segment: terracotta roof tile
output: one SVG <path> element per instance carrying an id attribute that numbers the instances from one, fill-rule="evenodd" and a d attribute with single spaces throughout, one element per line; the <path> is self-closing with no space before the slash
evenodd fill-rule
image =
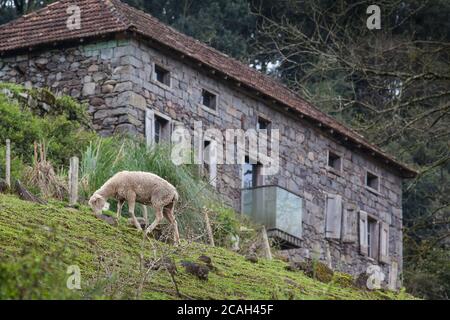
<path id="1" fill-rule="evenodd" d="M 0 54 L 23 48 L 73 39 L 92 37 L 124 31 L 132 31 L 161 44 L 197 61 L 223 74 L 247 87 L 257 91 L 268 98 L 275 100 L 285 107 L 290 107 L 309 119 L 321 124 L 325 128 L 343 136 L 348 142 L 359 146 L 378 158 L 401 171 L 401 175 L 405 177 L 415 177 L 416 172 L 393 158 L 377 147 L 371 144 L 360 135 L 319 110 L 274 79 L 190 37 L 185 35 L 162 23 L 150 15 L 122 3 L 118 0 L 80 0 L 76 1 L 61 0 L 0 27 Z M 81 10 L 81 30 L 69 30 L 66 25 L 68 15 L 66 11 L 69 5 L 77 4 Z"/>
<path id="2" fill-rule="evenodd" d="M 82 37 L 87 37 L 116 32 L 128 29 L 129 25 L 114 12 L 115 8 L 109 1 L 99 0 L 91 0 L 69 1 L 63 0 L 51 4 L 44 8 L 21 17 L 7 24 L 0 26 L 0 52 L 3 52 L 26 47 L 30 47 L 41 44 L 57 42 L 61 40 L 76 39 Z M 69 6 L 74 4 L 78 5 L 81 10 L 81 29 L 77 30 L 69 30 L 66 24 L 69 16 L 66 11 Z"/>

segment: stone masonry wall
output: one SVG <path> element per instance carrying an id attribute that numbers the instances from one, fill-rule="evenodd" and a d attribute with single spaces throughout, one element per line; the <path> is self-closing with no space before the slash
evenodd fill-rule
<path id="1" fill-rule="evenodd" d="M 129 72 L 128 67 L 123 61 L 124 59 L 114 57 L 122 57 L 121 51 L 127 48 L 128 41 L 118 40 L 113 40 L 94 44 L 41 52 L 27 55 L 23 55 L 0 58 L 0 81 L 24 84 L 27 87 L 46 87 L 57 93 L 69 95 L 89 105 L 89 111 L 92 115 L 95 129 L 102 135 L 109 135 L 119 132 L 135 132 L 135 128 L 142 124 L 138 121 L 136 108 L 146 109 L 145 99 L 131 93 L 129 83 L 123 80 Z M 131 103 L 135 107 L 130 107 Z"/>
<path id="2" fill-rule="evenodd" d="M 371 160 L 365 155 L 346 148 L 304 121 L 293 119 L 263 102 L 197 68 L 191 67 L 181 59 L 175 59 L 136 40 L 112 40 L 69 48 L 57 49 L 20 56 L 0 58 L 0 81 L 22 83 L 28 86 L 47 87 L 88 103 L 96 130 L 103 135 L 124 131 L 139 135 L 144 135 L 145 109 L 150 108 L 192 127 L 195 120 L 202 121 L 204 125 L 221 129 L 256 128 L 257 115 L 270 120 L 274 129 L 279 129 L 281 136 L 280 146 L 281 168 L 278 176 L 266 177 L 265 184 L 276 184 L 303 197 L 303 221 L 292 221 L 303 225 L 302 248 L 287 251 L 291 258 L 317 258 L 334 268 L 353 274 L 364 272 L 368 266 L 377 262 L 359 253 L 359 241 L 347 244 L 325 238 L 325 205 L 327 193 L 342 195 L 343 204 L 353 204 L 389 225 L 389 249 L 390 261 L 398 263 L 399 277 L 402 269 L 402 235 L 401 178 Z M 217 188 L 235 209 L 240 210 L 241 166 L 218 165 Z M 200 105 L 202 88 L 218 93 L 218 107 L 216 113 L 208 111 Z M 343 172 L 338 175 L 327 169 L 327 153 L 328 149 L 343 156 Z M 166 86 L 153 80 L 154 62 L 171 71 L 171 87 Z M 365 170 L 376 173 L 380 178 L 380 189 L 378 195 L 365 188 Z M 381 264 L 387 280 L 391 264 Z"/>

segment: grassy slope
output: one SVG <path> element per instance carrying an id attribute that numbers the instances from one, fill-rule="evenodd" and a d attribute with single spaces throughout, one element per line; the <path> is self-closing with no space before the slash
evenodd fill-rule
<path id="1" fill-rule="evenodd" d="M 64 208 L 63 204 L 55 203 L 44 206 L 22 201 L 13 196 L 0 195 L 0 261 L 18 258 L 23 247 L 32 245 L 44 254 L 59 243 L 64 245 L 72 258 L 64 257 L 64 265 L 79 264 L 82 275 L 82 287 L 86 287 L 86 281 L 92 284 L 96 276 L 105 273 L 106 268 L 100 265 L 109 264 L 109 269 L 113 269 L 116 279 L 121 279 L 132 292 L 137 285 L 132 283 L 140 277 L 136 271 L 138 266 L 142 240 L 136 231 L 121 223 L 121 227 L 113 227 L 92 216 L 86 208 L 78 210 Z M 187 296 L 197 299 L 286 299 L 290 298 L 301 299 L 407 299 L 411 297 L 403 293 L 398 294 L 379 292 L 368 292 L 342 286 L 337 283 L 324 284 L 307 277 L 302 272 L 291 272 L 284 269 L 285 263 L 279 260 L 263 261 L 253 264 L 245 260 L 242 256 L 221 248 L 212 248 L 204 245 L 183 243 L 186 247 L 173 254 L 178 268 L 177 280 L 180 291 Z M 161 270 L 155 273 L 145 284 L 142 297 L 146 299 L 171 299 L 176 298 L 170 278 L 167 272 Z M 195 261 L 200 254 L 205 254 L 211 257 L 218 270 L 209 274 L 209 281 L 202 281 L 187 273 L 179 264 L 180 260 L 190 260 Z M 157 246 L 160 250 L 173 250 L 173 248 L 155 241 L 146 241 L 145 250 L 147 257 L 156 252 L 153 248 Z M 48 241 L 48 233 L 52 233 L 55 241 Z M 99 256 L 103 256 L 103 264 L 99 264 Z M 112 297 L 121 297 L 117 294 Z"/>

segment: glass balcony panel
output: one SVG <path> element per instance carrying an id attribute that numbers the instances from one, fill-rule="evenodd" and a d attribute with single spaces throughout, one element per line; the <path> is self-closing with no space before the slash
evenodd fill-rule
<path id="1" fill-rule="evenodd" d="M 298 238 L 302 238 L 302 198 L 284 189 L 277 187 L 276 216 L 276 229 L 283 231 Z"/>
<path id="2" fill-rule="evenodd" d="M 277 186 L 264 186 L 260 187 L 243 189 L 241 194 L 242 206 L 242 213 L 246 214 L 253 221 L 265 225 L 268 230 L 278 230 L 298 238 L 302 238 L 302 198 L 284 189 Z"/>

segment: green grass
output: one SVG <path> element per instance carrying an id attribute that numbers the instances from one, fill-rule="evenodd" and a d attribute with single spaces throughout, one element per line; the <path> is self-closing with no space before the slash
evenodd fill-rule
<path id="1" fill-rule="evenodd" d="M 142 275 L 139 271 L 140 252 L 144 252 L 144 259 L 154 258 L 164 253 L 173 257 L 176 262 L 178 271 L 175 277 L 180 291 L 183 295 L 196 299 L 412 299 L 412 297 L 402 292 L 398 294 L 383 291 L 371 292 L 360 290 L 333 282 L 326 284 L 314 280 L 301 273 L 284 270 L 286 263 L 279 260 L 268 261 L 262 260 L 255 264 L 246 261 L 244 257 L 223 248 L 214 248 L 198 243 L 188 244 L 185 240 L 178 249 L 154 240 L 142 241 L 142 236 L 126 225 L 124 218 L 119 227 L 111 226 L 93 216 L 87 208 L 82 207 L 78 210 L 64 207 L 64 204 L 56 202 L 46 205 L 39 205 L 19 200 L 14 196 L 0 195 L 0 271 L 5 270 L 11 274 L 8 279 L 14 286 L 14 272 L 28 272 L 26 266 L 21 266 L 22 261 L 27 261 L 27 265 L 48 269 L 33 271 L 36 279 L 33 294 L 27 294 L 25 289 L 16 291 L 9 288 L 9 297 L 56 298 L 75 298 L 116 299 L 125 298 L 160 299 L 177 299 L 170 276 L 166 271 L 160 270 L 153 273 L 145 283 L 141 295 L 135 295 Z M 194 261 L 202 254 L 208 255 L 217 269 L 209 274 L 209 281 L 202 281 L 187 273 L 180 264 L 181 259 Z M 65 272 L 68 265 L 78 265 L 81 270 L 81 292 L 72 293 L 65 289 Z M 0 295 L 6 291 L 0 280 Z M 56 278 L 46 279 L 52 274 L 60 275 Z M 26 279 L 28 274 L 17 279 Z M 36 257 L 47 257 L 40 260 Z"/>

